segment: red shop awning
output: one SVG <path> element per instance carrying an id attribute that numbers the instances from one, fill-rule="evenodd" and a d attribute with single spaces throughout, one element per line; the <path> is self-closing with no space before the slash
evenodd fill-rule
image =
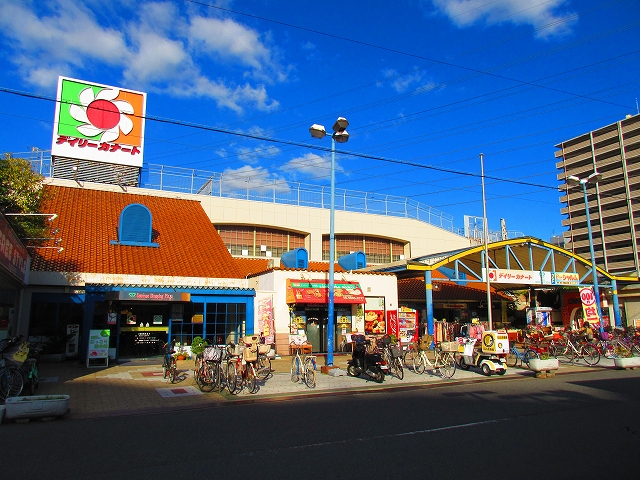
<path id="1" fill-rule="evenodd" d="M 328 303 L 328 280 L 297 280 L 287 279 L 286 286 L 286 300 L 288 304 L 300 303 Z M 366 302 L 359 282 L 340 281 L 334 283 L 334 303 L 339 304 L 362 304 Z"/>

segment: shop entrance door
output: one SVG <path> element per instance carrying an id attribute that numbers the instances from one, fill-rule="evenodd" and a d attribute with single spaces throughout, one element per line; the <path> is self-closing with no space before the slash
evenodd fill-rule
<path id="1" fill-rule="evenodd" d="M 322 328 L 322 322 L 318 318 L 314 317 L 307 317 L 307 329 L 306 327 L 307 334 L 307 338 L 308 342 L 312 344 L 312 351 L 315 353 L 322 352 L 323 344 L 324 328 Z"/>

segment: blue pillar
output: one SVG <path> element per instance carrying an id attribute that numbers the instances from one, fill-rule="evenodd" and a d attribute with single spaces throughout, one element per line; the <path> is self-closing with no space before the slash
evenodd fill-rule
<path id="1" fill-rule="evenodd" d="M 434 316 L 433 309 L 432 278 L 432 274 L 430 270 L 426 270 L 425 273 L 426 304 L 427 322 L 427 332 L 430 336 L 434 334 Z"/>
<path id="2" fill-rule="evenodd" d="M 621 316 L 619 304 L 619 300 L 617 288 L 617 284 L 616 280 L 612 279 L 611 284 L 612 285 L 613 299 L 614 314 L 615 324 L 616 327 L 621 327 Z"/>

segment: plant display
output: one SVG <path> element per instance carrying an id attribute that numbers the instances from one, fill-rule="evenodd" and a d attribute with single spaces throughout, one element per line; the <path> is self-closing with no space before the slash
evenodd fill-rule
<path id="1" fill-rule="evenodd" d="M 207 340 L 199 336 L 197 336 L 193 338 L 191 346 L 191 352 L 193 356 L 200 354 L 204 351 L 204 348 L 209 345 L 208 344 Z"/>

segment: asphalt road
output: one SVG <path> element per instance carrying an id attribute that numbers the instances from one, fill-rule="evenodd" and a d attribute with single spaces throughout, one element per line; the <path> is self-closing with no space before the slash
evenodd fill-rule
<path id="1" fill-rule="evenodd" d="M 346 393 L 330 396 L 259 400 L 160 414 L 141 414 L 103 418 L 4 424 L 0 426 L 2 479 L 85 479 L 100 480 L 176 478 L 271 479 L 377 479 L 450 478 L 461 479 L 532 478 L 593 479 L 623 475 L 638 479 L 640 448 L 640 371 L 605 370 L 540 379 L 530 377 L 514 379 L 499 378 L 462 385 L 443 385 L 397 391 Z"/>

